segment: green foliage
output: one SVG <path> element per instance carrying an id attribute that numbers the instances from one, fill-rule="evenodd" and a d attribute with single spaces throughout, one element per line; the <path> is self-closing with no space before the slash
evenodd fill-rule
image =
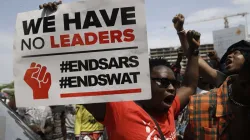
<path id="1" fill-rule="evenodd" d="M 8 94 L 10 97 L 10 98 L 14 98 L 15 94 L 14 93 L 14 82 L 10 82 L 12 83 L 0 85 L 0 91 L 4 90 L 4 92 Z"/>

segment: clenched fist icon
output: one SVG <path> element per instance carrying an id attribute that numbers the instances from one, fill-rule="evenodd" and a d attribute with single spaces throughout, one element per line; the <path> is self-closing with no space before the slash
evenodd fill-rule
<path id="1" fill-rule="evenodd" d="M 26 70 L 25 76 L 24 77 L 24 81 L 32 88 L 33 92 L 33 98 L 36 99 L 48 99 L 48 93 L 51 86 L 51 75 L 48 71 L 47 73 L 47 68 L 44 66 L 39 65 L 41 64 L 36 64 L 34 61 L 32 64 L 31 62 L 30 68 Z"/>

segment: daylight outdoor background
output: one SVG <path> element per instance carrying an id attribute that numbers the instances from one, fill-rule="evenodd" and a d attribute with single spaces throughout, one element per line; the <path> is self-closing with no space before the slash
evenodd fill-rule
<path id="1" fill-rule="evenodd" d="M 203 0 L 146 0 L 146 14 L 147 18 L 148 38 L 149 48 L 164 47 L 177 46 L 180 44 L 177 36 L 172 24 L 172 19 L 174 15 L 178 13 L 182 13 L 185 15 L 187 22 L 195 21 L 205 19 L 243 12 L 250 12 L 250 0 L 209 0 L 211 1 Z M 15 30 L 15 25 L 16 17 L 17 13 L 29 11 L 38 9 L 38 5 L 50 1 L 48 0 L 1 0 L 0 9 L 0 46 L 0 64 L 1 68 L 0 77 L 0 84 L 9 82 L 13 80 L 13 66 L 12 54 L 13 38 Z M 201 43 L 213 43 L 212 34 L 212 30 L 224 29 L 224 19 L 211 21 L 184 26 L 188 29 L 194 29 L 202 33 Z M 238 16 L 240 17 L 235 17 L 229 18 L 229 27 L 237 26 L 241 24 L 245 25 L 246 23 L 245 18 Z M 63 0 L 63 4 L 64 3 L 72 2 L 77 0 Z"/>

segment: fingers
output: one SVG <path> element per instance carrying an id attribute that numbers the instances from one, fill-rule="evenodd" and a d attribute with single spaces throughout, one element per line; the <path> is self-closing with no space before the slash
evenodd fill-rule
<path id="1" fill-rule="evenodd" d="M 185 18 L 182 14 L 178 14 L 178 17 L 182 18 L 180 19 L 185 19 Z"/>
<path id="2" fill-rule="evenodd" d="M 42 81 L 44 79 L 46 72 L 47 68 L 44 66 L 43 66 L 40 71 L 38 78 L 39 81 Z"/>
<path id="3" fill-rule="evenodd" d="M 177 14 L 173 19 L 172 22 L 175 23 L 179 21 L 184 21 L 185 17 L 181 14 Z"/>
<path id="4" fill-rule="evenodd" d="M 199 39 L 200 41 L 200 38 L 201 34 L 199 32 L 195 31 L 193 31 L 193 38 L 198 41 Z"/>
<path id="5" fill-rule="evenodd" d="M 24 77 L 24 81 L 29 82 L 27 81 L 31 81 L 31 80 L 33 76 L 32 76 L 34 73 L 38 73 L 39 72 L 39 68 L 31 68 L 27 70 Z"/>
<path id="6" fill-rule="evenodd" d="M 187 33 L 187 39 L 189 43 L 192 39 L 192 31 L 190 29 Z"/>
<path id="7" fill-rule="evenodd" d="M 41 65 L 39 64 L 38 63 L 35 67 L 39 69 L 39 71 L 35 73 L 34 73 L 33 77 L 37 78 L 39 75 L 39 73 L 41 69 Z"/>
<path id="8" fill-rule="evenodd" d="M 201 34 L 199 32 L 192 30 L 190 31 L 188 31 L 187 34 L 187 39 L 190 46 L 190 47 L 194 47 L 192 48 L 197 49 L 200 45 L 200 38 Z"/>
<path id="9" fill-rule="evenodd" d="M 174 17 L 172 20 L 173 23 L 175 24 L 177 21 L 177 17 Z"/>
<path id="10" fill-rule="evenodd" d="M 199 39 L 200 41 L 200 36 L 202 35 L 198 32 L 194 30 L 189 30 L 187 33 L 187 37 L 191 42 L 192 38 L 193 38 L 198 41 Z"/>
<path id="11" fill-rule="evenodd" d="M 196 41 L 193 37 L 192 41 L 195 45 L 196 46 L 200 46 L 200 41 Z"/>
<path id="12" fill-rule="evenodd" d="M 56 1 L 52 3 L 53 2 L 51 2 L 40 5 L 39 6 L 40 9 L 46 9 L 53 10 L 57 10 L 58 6 L 58 5 L 62 4 L 62 1 L 58 1 L 57 3 Z"/>
<path id="13" fill-rule="evenodd" d="M 34 63 L 33 61 L 30 66 L 30 68 L 34 68 L 36 65 L 35 61 Z"/>
<path id="14" fill-rule="evenodd" d="M 44 77 L 44 83 L 45 83 L 49 85 L 51 85 L 51 74 L 48 72 L 47 72 Z"/>

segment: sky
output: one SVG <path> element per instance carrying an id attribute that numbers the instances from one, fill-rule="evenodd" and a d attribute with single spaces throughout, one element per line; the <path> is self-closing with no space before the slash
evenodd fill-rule
<path id="1" fill-rule="evenodd" d="M 146 0 L 146 16 L 147 20 L 148 42 L 149 48 L 168 47 L 175 47 L 180 45 L 176 32 L 172 24 L 172 19 L 176 14 L 181 13 L 186 17 L 186 22 L 198 21 L 211 18 L 218 17 L 222 17 L 226 15 L 234 14 L 244 12 L 250 12 L 250 0 L 183 0 Z M 14 78 L 13 73 L 13 57 L 12 53 L 13 43 L 13 37 L 15 33 L 15 27 L 16 17 L 17 13 L 19 13 L 38 9 L 39 4 L 42 4 L 50 0 L 1 0 L 0 11 L 0 18 L 1 16 L 0 25 L 0 50 L 0 63 L 1 67 L 0 78 L 0 84 L 11 82 Z M 185 25 L 185 29 L 189 30 L 192 29 L 199 31 L 201 34 L 201 44 L 209 43 L 213 43 L 212 32 L 213 30 L 224 29 L 224 23 L 223 19 L 218 19 L 220 20 L 215 20 L 193 24 L 189 24 Z M 246 18 L 240 16 L 236 17 L 229 18 L 229 26 L 232 27 L 237 26 L 241 24 L 246 25 Z M 61 0 L 65 3 L 73 2 L 78 0 Z M 250 22 L 248 22 L 247 27 L 249 27 Z M 246 17 L 249 19 L 249 16 Z"/>

